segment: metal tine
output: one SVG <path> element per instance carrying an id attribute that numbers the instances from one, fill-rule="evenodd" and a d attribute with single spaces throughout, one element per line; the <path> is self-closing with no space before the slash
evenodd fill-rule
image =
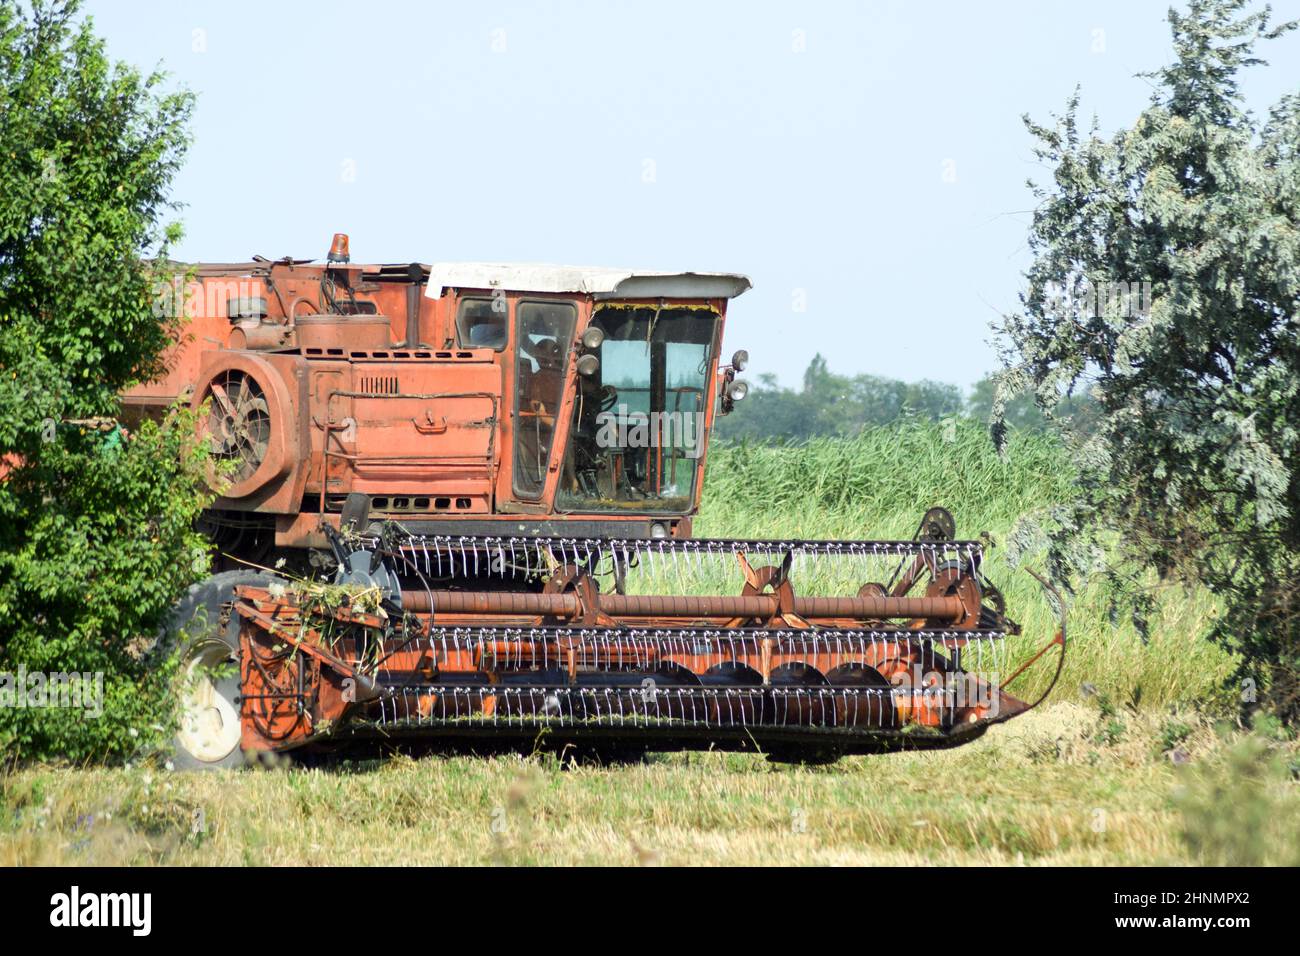
<path id="1" fill-rule="evenodd" d="M 677 548 L 672 548 L 669 553 L 673 570 L 676 576 L 676 583 L 681 591 L 685 591 L 686 585 L 682 575 L 681 566 L 679 562 L 679 552 Z"/>

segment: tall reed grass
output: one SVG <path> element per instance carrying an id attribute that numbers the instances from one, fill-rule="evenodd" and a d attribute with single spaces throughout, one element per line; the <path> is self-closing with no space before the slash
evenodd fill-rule
<path id="1" fill-rule="evenodd" d="M 974 538 L 987 531 L 995 546 L 987 553 L 986 574 L 1004 593 L 1010 615 L 1024 626 L 1024 637 L 1010 643 L 1013 657 L 1025 657 L 1054 634 L 1057 620 L 1041 588 L 1023 568 L 1043 569 L 1042 554 L 1022 554 L 1019 568 L 1008 567 L 1004 542 L 1019 518 L 1069 499 L 1076 475 L 1066 448 L 1052 433 L 1015 432 L 1004 457 L 996 455 L 985 428 L 973 421 L 913 422 L 870 428 L 853 438 L 821 438 L 798 444 L 720 443 L 709 450 L 704 497 L 694 532 L 699 537 L 911 538 L 925 510 L 938 504 L 949 509 L 956 518 L 958 538 Z M 1230 701 L 1224 685 L 1233 665 L 1229 655 L 1202 638 L 1218 609 L 1205 592 L 1178 590 L 1165 595 L 1146 640 L 1123 616 L 1114 616 L 1099 584 L 1087 584 L 1067 599 L 1069 652 L 1058 698 L 1102 693 L 1119 702 L 1139 701 L 1155 707 L 1182 704 L 1226 708 Z M 1013 689 L 1021 696 L 1034 696 L 1044 685 L 1046 666 L 1024 676 Z M 828 585 L 807 577 L 795 580 L 795 589 L 816 594 Z"/>

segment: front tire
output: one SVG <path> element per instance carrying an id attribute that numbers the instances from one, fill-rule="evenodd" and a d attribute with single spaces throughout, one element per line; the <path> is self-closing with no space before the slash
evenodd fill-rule
<path id="1" fill-rule="evenodd" d="M 246 763 L 241 744 L 240 709 L 238 699 L 240 680 L 238 653 L 239 619 L 231 613 L 223 625 L 223 607 L 234 599 L 233 589 L 239 585 L 265 586 L 280 579 L 269 573 L 250 570 L 237 570 L 216 574 L 192 586 L 169 615 L 160 635 L 160 645 L 165 651 L 180 646 L 180 661 L 177 681 L 178 707 L 178 727 L 170 748 L 173 766 L 178 769 L 207 770 L 240 768 Z"/>

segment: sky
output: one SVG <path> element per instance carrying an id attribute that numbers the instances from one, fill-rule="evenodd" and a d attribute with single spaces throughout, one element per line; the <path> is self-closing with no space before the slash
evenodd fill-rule
<path id="1" fill-rule="evenodd" d="M 1097 115 L 1104 131 L 1129 125 L 1152 96 L 1151 81 L 1136 76 L 1171 59 L 1166 1 L 1065 2 L 536 2 L 160 2 L 92 0 L 86 6 L 113 57 L 171 73 L 170 83 L 197 93 L 192 146 L 174 185 L 186 236 L 173 255 L 191 261 L 242 261 L 253 255 L 323 258 L 334 232 L 348 232 L 355 262 L 519 261 L 745 273 L 755 286 L 730 306 L 724 351 L 748 348 L 751 376 L 769 372 L 793 386 L 819 351 L 837 372 L 970 384 L 998 365 L 989 322 L 1015 307 L 1029 258 L 1026 237 L 1033 201 L 1025 180 L 1050 174 L 1035 161 L 1021 114 L 1047 121 L 1079 85 L 1083 116 Z M 1300 91 L 1300 30 L 1260 50 L 1270 62 L 1242 79 L 1247 104 L 1261 114 L 1284 93 Z M 1300 0 L 1274 0 L 1275 20 L 1300 17 Z"/>

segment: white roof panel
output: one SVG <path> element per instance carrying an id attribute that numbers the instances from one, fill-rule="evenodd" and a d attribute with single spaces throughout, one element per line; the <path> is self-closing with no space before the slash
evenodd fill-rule
<path id="1" fill-rule="evenodd" d="M 598 298 L 630 298 L 653 297 L 680 298 L 735 298 L 751 287 L 751 281 L 744 275 L 727 273 L 675 272 L 537 264 L 478 263 L 433 263 L 425 295 L 437 299 L 446 288 L 590 294 Z"/>

